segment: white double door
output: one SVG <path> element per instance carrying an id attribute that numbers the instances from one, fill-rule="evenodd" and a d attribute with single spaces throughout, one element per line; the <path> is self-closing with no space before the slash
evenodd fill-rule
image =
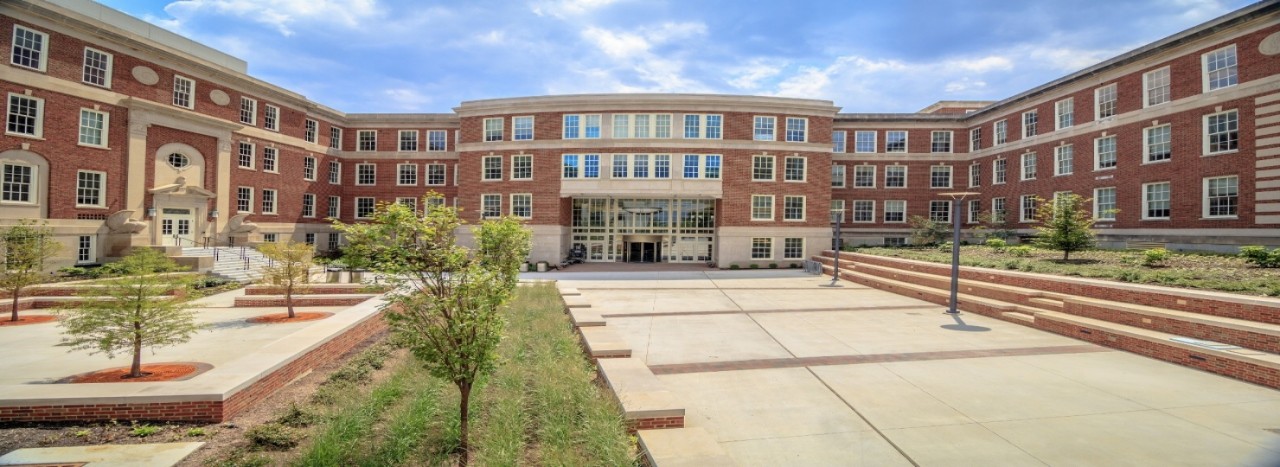
<path id="1" fill-rule="evenodd" d="M 192 209 L 184 208 L 164 208 L 160 214 L 161 244 L 167 246 L 177 246 L 192 247 L 197 245 L 195 239 L 195 217 Z"/>

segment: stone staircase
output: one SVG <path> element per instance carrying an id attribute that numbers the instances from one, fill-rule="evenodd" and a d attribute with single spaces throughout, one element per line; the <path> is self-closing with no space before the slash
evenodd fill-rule
<path id="1" fill-rule="evenodd" d="M 261 268 L 267 264 L 267 258 L 255 249 L 248 247 L 223 247 L 209 248 L 186 247 L 182 251 L 182 256 L 207 256 L 216 258 L 213 268 L 208 272 L 216 276 L 242 283 L 252 283 L 262 278 Z"/>
<path id="2" fill-rule="evenodd" d="M 958 309 L 1029 326 L 1105 346 L 1280 389 L 1280 299 L 1069 277 L 1063 277 L 962 266 L 958 298 Z M 950 265 L 844 252 L 841 257 L 841 277 L 857 283 L 943 305 L 949 302 Z M 827 274 L 833 273 L 833 253 L 828 251 L 814 259 L 822 263 Z"/>

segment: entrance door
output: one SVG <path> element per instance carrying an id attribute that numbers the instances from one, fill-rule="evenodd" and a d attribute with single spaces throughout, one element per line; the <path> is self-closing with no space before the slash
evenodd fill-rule
<path id="1" fill-rule="evenodd" d="M 191 209 L 167 208 L 162 210 L 161 223 L 161 244 L 168 246 L 182 246 L 187 247 L 196 246 L 195 238 L 194 217 Z"/>
<path id="2" fill-rule="evenodd" d="M 631 262 L 656 262 L 658 257 L 657 244 L 653 242 L 629 242 L 628 260 Z"/>

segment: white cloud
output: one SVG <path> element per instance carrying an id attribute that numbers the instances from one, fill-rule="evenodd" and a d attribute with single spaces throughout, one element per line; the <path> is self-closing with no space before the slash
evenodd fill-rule
<path id="1" fill-rule="evenodd" d="M 949 94 L 964 93 L 985 89 L 987 85 L 985 81 L 971 79 L 966 77 L 960 80 L 947 83 L 944 87 L 944 91 Z"/>
<path id="2" fill-rule="evenodd" d="M 727 80 L 728 84 L 738 89 L 752 90 L 760 87 L 763 81 L 776 76 L 780 74 L 787 64 L 787 60 L 757 57 L 749 60 L 745 65 L 729 68 L 726 72 L 734 78 Z"/>
<path id="3" fill-rule="evenodd" d="M 668 45 L 680 43 L 685 39 L 708 35 L 706 25 L 699 22 L 665 22 L 659 24 L 640 27 L 630 31 L 616 31 L 593 26 L 586 27 L 579 34 L 583 45 L 598 52 L 579 62 L 571 62 L 567 67 L 571 75 L 549 83 L 547 87 L 552 92 L 710 92 L 712 88 L 695 79 L 688 77 L 686 55 L 694 51 L 678 47 L 668 50 L 656 51 Z M 570 84 L 564 80 L 590 83 L 585 89 L 580 85 Z"/>
<path id="4" fill-rule="evenodd" d="M 530 8 L 532 12 L 539 16 L 549 16 L 562 19 L 585 15 L 618 2 L 620 0 L 539 0 L 531 3 Z"/>
<path id="5" fill-rule="evenodd" d="M 167 5 L 164 9 L 173 19 L 163 20 L 162 26 L 181 29 L 184 22 L 198 15 L 209 13 L 233 16 L 269 25 L 278 30 L 282 35 L 289 36 L 293 34 L 291 25 L 298 22 L 318 22 L 336 24 L 349 28 L 356 28 L 363 22 L 380 14 L 376 0 L 180 0 Z"/>
<path id="6" fill-rule="evenodd" d="M 415 89 L 406 87 L 384 89 L 381 96 L 384 97 L 386 103 L 396 106 L 401 111 L 419 111 L 424 108 L 434 100 L 431 97 Z"/>

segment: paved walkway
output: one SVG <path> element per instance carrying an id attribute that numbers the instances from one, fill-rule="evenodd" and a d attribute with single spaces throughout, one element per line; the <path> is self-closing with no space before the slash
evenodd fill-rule
<path id="1" fill-rule="evenodd" d="M 849 283 L 842 288 L 821 288 L 827 279 L 791 271 L 684 271 L 653 272 L 547 273 L 535 277 L 560 279 L 563 286 L 577 288 L 592 306 L 688 409 L 686 425 L 706 429 L 740 465 L 1239 465 L 1265 458 L 1280 462 L 1280 392 L 977 315 L 946 316 L 939 306 Z"/>

